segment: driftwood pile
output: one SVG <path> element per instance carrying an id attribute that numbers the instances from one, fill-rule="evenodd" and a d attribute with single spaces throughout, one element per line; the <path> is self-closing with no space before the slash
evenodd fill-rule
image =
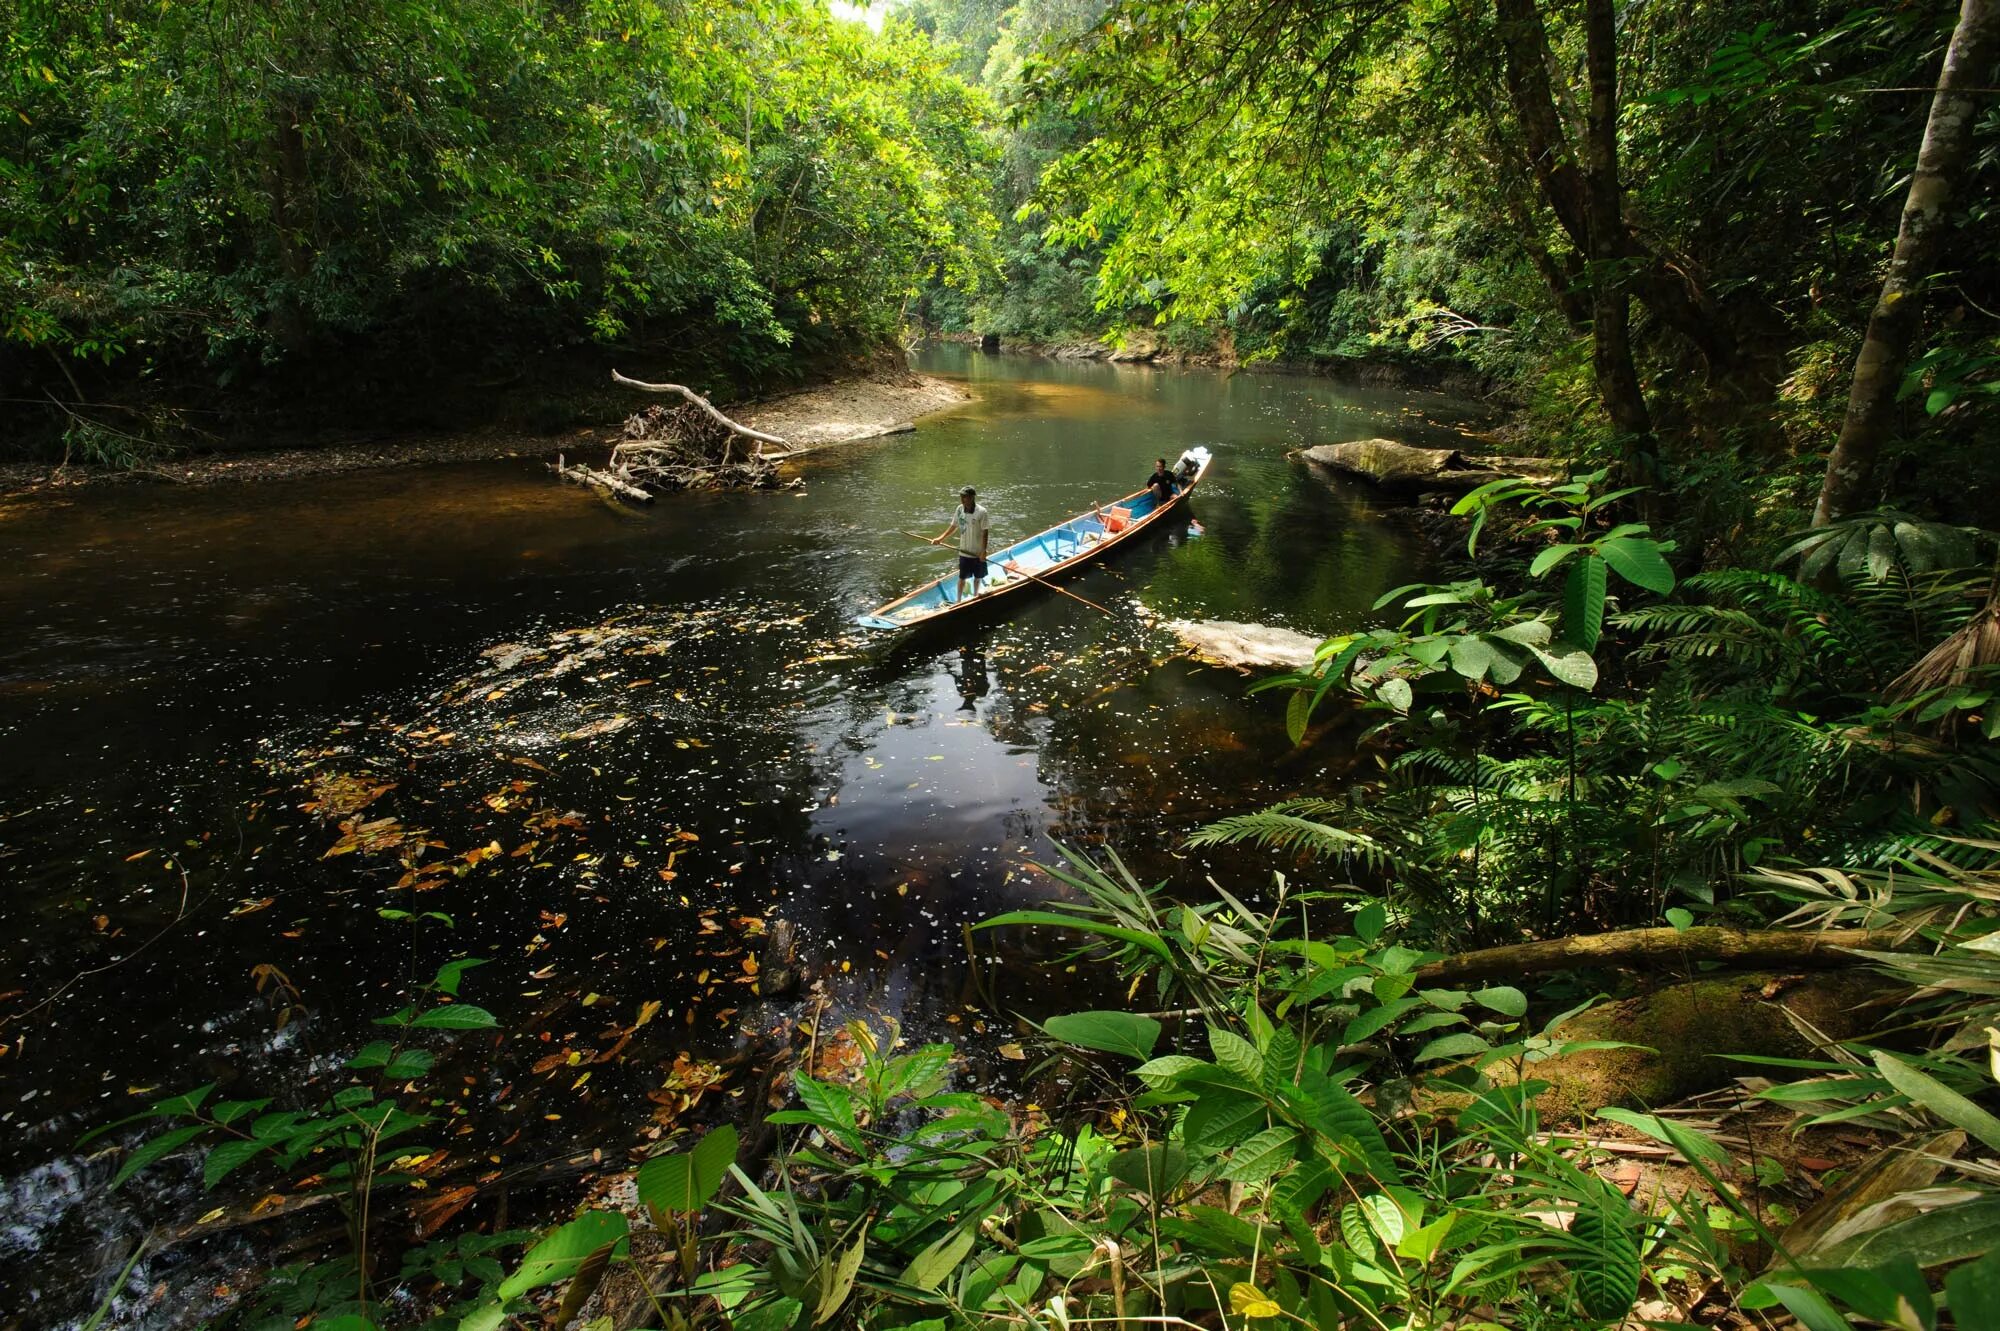
<path id="1" fill-rule="evenodd" d="M 744 426 L 720 412 L 705 398 L 682 385 L 649 383 L 630 379 L 613 370 L 613 381 L 642 391 L 677 395 L 685 400 L 677 405 L 652 405 L 627 418 L 603 470 L 560 457 L 552 469 L 566 479 L 636 502 L 649 502 L 657 492 L 687 489 L 774 489 L 781 485 L 775 460 L 792 450 L 787 440 Z"/>

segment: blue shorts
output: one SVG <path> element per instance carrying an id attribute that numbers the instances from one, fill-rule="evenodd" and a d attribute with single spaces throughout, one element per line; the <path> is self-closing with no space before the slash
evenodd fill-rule
<path id="1" fill-rule="evenodd" d="M 987 577 L 987 561 L 984 557 L 960 554 L 958 560 L 958 575 L 960 579 L 983 579 Z"/>

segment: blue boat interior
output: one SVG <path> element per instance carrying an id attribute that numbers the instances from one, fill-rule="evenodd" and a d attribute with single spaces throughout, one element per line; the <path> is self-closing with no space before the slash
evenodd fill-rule
<path id="1" fill-rule="evenodd" d="M 981 582 L 979 593 L 968 593 L 964 600 L 975 600 L 1033 575 L 1041 574 L 1066 563 L 1151 516 L 1160 505 L 1155 492 L 1147 490 L 1068 521 L 988 555 L 989 577 Z M 960 603 L 956 570 L 873 613 L 857 616 L 857 622 L 869 628 L 893 630 L 931 616 Z M 1192 449 L 1185 456 L 1205 470 L 1209 457 L 1206 449 Z"/>

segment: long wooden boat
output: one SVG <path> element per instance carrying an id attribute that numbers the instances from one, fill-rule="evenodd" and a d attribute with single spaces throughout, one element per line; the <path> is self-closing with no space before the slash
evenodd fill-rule
<path id="1" fill-rule="evenodd" d="M 1213 461 L 1209 449 L 1194 446 L 1183 453 L 1173 468 L 1181 489 L 1162 503 L 1149 487 L 1107 506 L 1095 508 L 988 556 L 989 577 L 978 594 L 958 597 L 956 570 L 856 618 L 861 626 L 880 631 L 896 631 L 989 604 L 1002 597 L 1038 585 L 1037 579 L 1057 578 L 1132 539 L 1165 516 L 1200 483 Z"/>

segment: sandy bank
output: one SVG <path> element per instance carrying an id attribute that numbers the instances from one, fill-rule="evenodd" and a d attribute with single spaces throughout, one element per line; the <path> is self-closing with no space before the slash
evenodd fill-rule
<path id="1" fill-rule="evenodd" d="M 371 469 L 514 458 L 552 459 L 562 451 L 574 456 L 599 449 L 614 421 L 551 434 L 498 430 L 435 436 L 379 436 L 309 447 L 203 453 L 171 458 L 145 470 L 115 471 L 93 466 L 30 462 L 0 463 L 0 494 L 89 484 L 153 482 L 196 486 L 317 476 Z M 862 376 L 725 408 L 746 424 L 790 440 L 801 451 L 909 430 L 916 418 L 969 401 L 971 395 L 959 385 L 903 370 Z M 630 403 L 635 410 L 652 400 L 635 392 Z"/>

